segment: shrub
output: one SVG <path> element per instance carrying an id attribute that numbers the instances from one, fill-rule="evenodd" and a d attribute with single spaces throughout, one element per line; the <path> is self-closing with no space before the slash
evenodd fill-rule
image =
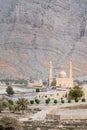
<path id="1" fill-rule="evenodd" d="M 10 99 L 9 98 L 8 102 L 10 105 L 14 105 L 14 101 Z"/>
<path id="2" fill-rule="evenodd" d="M 38 88 L 36 88 L 36 92 L 40 92 L 40 89 Z"/>
<path id="3" fill-rule="evenodd" d="M 14 93 L 14 91 L 12 87 L 10 86 L 8 86 L 6 90 L 7 94 L 9 95 L 13 95 Z"/>
<path id="4" fill-rule="evenodd" d="M 50 100 L 48 99 L 46 99 L 45 102 L 47 104 L 49 104 Z"/>
<path id="5" fill-rule="evenodd" d="M 68 103 L 71 103 L 71 99 L 68 99 Z"/>
<path id="6" fill-rule="evenodd" d="M 48 98 L 48 99 L 50 103 L 50 98 Z"/>
<path id="7" fill-rule="evenodd" d="M 38 105 L 40 102 L 40 100 L 39 99 L 35 99 L 35 101 Z"/>
<path id="8" fill-rule="evenodd" d="M 82 98 L 82 102 L 85 102 L 86 101 L 85 98 Z"/>
<path id="9" fill-rule="evenodd" d="M 30 100 L 30 104 L 34 104 L 34 100 Z"/>
<path id="10" fill-rule="evenodd" d="M 62 105 L 64 102 L 63 98 L 61 101 Z"/>
<path id="11" fill-rule="evenodd" d="M 57 104 L 57 100 L 55 98 L 54 103 L 55 104 Z"/>
<path id="12" fill-rule="evenodd" d="M 76 99 L 75 98 L 75 102 L 78 102 L 80 100 Z"/>

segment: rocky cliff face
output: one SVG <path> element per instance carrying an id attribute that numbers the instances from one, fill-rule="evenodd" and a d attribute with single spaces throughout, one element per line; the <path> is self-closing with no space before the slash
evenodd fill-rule
<path id="1" fill-rule="evenodd" d="M 37 78 L 47 78 L 48 74 L 49 67 L 49 63 L 50 59 L 53 63 L 53 66 L 55 74 L 57 75 L 60 69 L 61 70 L 62 69 L 68 71 L 69 60 L 72 60 L 73 64 L 73 76 L 75 77 L 80 76 L 80 77 L 84 76 L 84 78 L 87 74 L 87 0 L 0 0 L 0 78 L 24 78 L 29 79 L 30 77 Z"/>

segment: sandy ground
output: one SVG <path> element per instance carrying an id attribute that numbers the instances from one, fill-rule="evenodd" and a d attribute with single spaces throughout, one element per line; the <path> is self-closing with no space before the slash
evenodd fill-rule
<path id="1" fill-rule="evenodd" d="M 13 89 L 15 92 L 33 92 L 35 90 L 31 89 L 30 89 L 22 87 L 18 87 L 14 86 Z M 0 94 L 6 93 L 6 88 L 8 87 L 4 87 L 0 86 Z"/>
<path id="2" fill-rule="evenodd" d="M 51 111 L 53 110 L 54 106 L 47 106 L 45 109 L 29 117 L 33 120 L 44 120 L 46 118 L 46 114 L 47 114 Z"/>
<path id="3" fill-rule="evenodd" d="M 34 114 L 31 114 L 29 117 L 28 114 L 25 118 L 21 118 L 18 120 L 23 121 L 33 120 L 31 121 L 39 120 L 43 120 L 41 121 L 45 120 L 45 119 L 48 113 L 49 114 L 52 113 L 50 114 L 61 115 L 73 115 L 77 116 L 75 115 L 79 116 L 77 115 L 81 116 L 85 115 L 83 116 L 87 115 L 87 109 L 81 109 L 83 108 L 79 109 L 81 108 L 76 109 L 64 108 L 67 106 L 72 106 L 70 107 L 75 106 L 82 105 L 82 104 L 86 105 L 86 103 L 73 103 L 69 104 L 65 104 L 59 105 L 60 104 L 56 105 L 42 105 L 42 107 L 39 103 L 39 107 L 38 105 L 37 108 L 40 108 L 42 110 Z M 37 107 L 36 106 L 33 106 L 33 110 L 35 108 Z"/>
<path id="4" fill-rule="evenodd" d="M 46 116 L 46 114 L 47 114 L 54 109 L 54 106 L 50 105 L 48 105 L 50 106 L 44 105 L 41 106 L 36 108 L 41 108 L 42 110 L 34 114 L 28 115 L 27 114 L 25 118 L 21 118 L 18 120 L 22 121 L 26 121 L 31 120 L 33 121 L 38 120 L 45 120 Z M 37 107 L 32 107 L 35 108 Z"/>

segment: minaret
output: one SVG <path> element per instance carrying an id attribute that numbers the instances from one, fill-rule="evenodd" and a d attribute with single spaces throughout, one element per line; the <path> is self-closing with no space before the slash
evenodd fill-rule
<path id="1" fill-rule="evenodd" d="M 50 60 L 49 67 L 49 86 L 51 86 L 52 80 L 52 62 Z"/>
<path id="2" fill-rule="evenodd" d="M 69 78 L 72 78 L 72 61 L 70 61 L 70 67 L 69 74 Z"/>
<path id="3" fill-rule="evenodd" d="M 16 23 L 19 23 L 20 19 L 20 8 L 19 3 L 17 6 L 16 4 L 15 11 L 16 19 Z"/>

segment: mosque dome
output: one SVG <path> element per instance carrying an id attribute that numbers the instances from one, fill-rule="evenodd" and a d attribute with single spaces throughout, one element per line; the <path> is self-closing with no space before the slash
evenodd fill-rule
<path id="1" fill-rule="evenodd" d="M 61 71 L 59 74 L 59 77 L 62 78 L 66 78 L 67 76 L 66 72 L 65 71 Z"/>

